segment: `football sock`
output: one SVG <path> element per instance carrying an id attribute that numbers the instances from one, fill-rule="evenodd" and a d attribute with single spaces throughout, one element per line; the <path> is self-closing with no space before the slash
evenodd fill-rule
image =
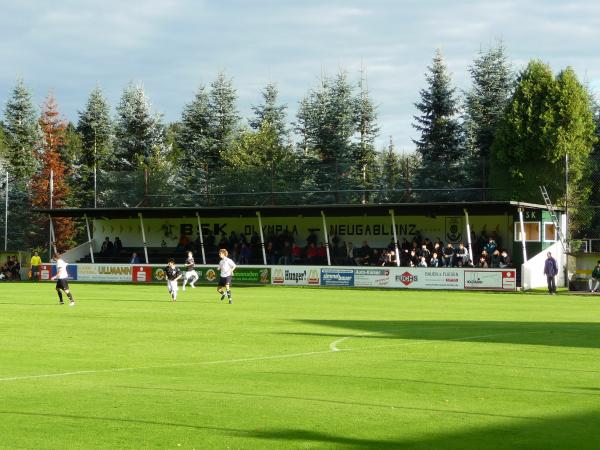
<path id="1" fill-rule="evenodd" d="M 226 292 L 227 294 L 227 296 L 230 300 L 231 298 L 231 292 L 232 291 L 228 290 Z"/>
<path id="2" fill-rule="evenodd" d="M 67 295 L 71 302 L 75 302 L 74 301 L 72 294 L 70 292 L 68 293 L 67 294 Z"/>
<path id="3" fill-rule="evenodd" d="M 57 292 L 59 298 L 59 302 L 63 302 L 62 292 L 59 289 Z"/>

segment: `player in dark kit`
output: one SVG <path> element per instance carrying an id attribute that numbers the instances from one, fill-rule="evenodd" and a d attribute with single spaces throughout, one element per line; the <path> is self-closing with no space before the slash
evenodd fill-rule
<path id="1" fill-rule="evenodd" d="M 168 289 L 173 301 L 176 301 L 178 288 L 178 281 L 182 276 L 181 270 L 175 265 L 175 261 L 173 258 L 169 258 L 167 268 L 166 266 L 164 270 L 167 281 Z"/>
<path id="2" fill-rule="evenodd" d="M 192 251 L 187 252 L 188 257 L 185 262 L 186 267 L 186 271 L 183 278 L 182 290 L 185 291 L 186 283 L 190 282 L 190 287 L 195 288 L 195 283 L 199 277 L 197 273 L 194 268 L 195 264 Z"/>

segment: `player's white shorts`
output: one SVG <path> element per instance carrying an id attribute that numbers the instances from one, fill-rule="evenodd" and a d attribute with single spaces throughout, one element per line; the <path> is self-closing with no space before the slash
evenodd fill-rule
<path id="1" fill-rule="evenodd" d="M 198 273 L 194 270 L 190 271 L 186 271 L 184 274 L 185 280 L 187 281 L 196 280 L 199 278 Z"/>
<path id="2" fill-rule="evenodd" d="M 178 284 L 177 280 L 167 280 L 169 293 L 170 292 L 177 292 L 178 290 Z"/>

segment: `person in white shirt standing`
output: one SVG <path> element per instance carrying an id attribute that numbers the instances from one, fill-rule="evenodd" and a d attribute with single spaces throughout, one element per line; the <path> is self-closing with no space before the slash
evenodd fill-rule
<path id="1" fill-rule="evenodd" d="M 56 266 L 56 274 L 50 279 L 57 280 L 56 286 L 56 290 L 59 298 L 59 304 L 64 304 L 62 293 L 63 290 L 70 300 L 69 305 L 74 307 L 75 302 L 69 288 L 68 281 L 67 263 L 62 258 L 61 254 L 55 254 Z"/>
<path id="2" fill-rule="evenodd" d="M 228 251 L 225 249 L 219 249 L 219 257 L 221 258 L 218 269 L 220 274 L 217 290 L 221 295 L 221 300 L 224 300 L 225 296 L 227 296 L 230 304 L 232 304 L 232 298 L 230 288 L 231 283 L 233 275 L 236 265 L 232 259 L 228 258 Z M 223 288 L 226 288 L 224 293 Z"/>

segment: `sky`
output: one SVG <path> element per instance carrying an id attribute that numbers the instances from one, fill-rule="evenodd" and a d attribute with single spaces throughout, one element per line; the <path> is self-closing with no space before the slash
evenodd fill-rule
<path id="1" fill-rule="evenodd" d="M 278 86 L 281 102 L 288 105 L 288 122 L 294 122 L 298 103 L 324 74 L 333 75 L 344 69 L 357 82 L 361 68 L 366 72 L 370 94 L 378 109 L 380 133 L 377 143 L 381 149 L 392 138 L 397 150 L 411 152 L 418 134 L 412 126 L 420 90 L 426 87 L 425 74 L 437 48 L 441 50 L 458 93 L 470 88 L 469 67 L 480 52 L 502 41 L 514 71 L 522 70 L 530 59 L 539 59 L 549 64 L 556 73 L 570 65 L 595 94 L 600 93 L 600 1 L 510 0 L 465 1 L 417 0 L 322 1 L 254 0 L 114 0 L 92 1 L 80 0 L 28 1 L 0 0 L 0 108 L 2 118 L 7 99 L 19 76 L 32 92 L 35 104 L 39 107 L 50 92 L 56 97 L 61 114 L 75 123 L 93 87 L 100 86 L 114 110 L 125 87 L 130 83 L 142 83 L 155 111 L 163 114 L 166 122 L 177 121 L 201 84 L 208 85 L 221 70 L 232 79 L 238 94 L 238 108 L 244 119 L 251 116 L 251 106 L 261 103 L 261 91 L 271 81 Z"/>

